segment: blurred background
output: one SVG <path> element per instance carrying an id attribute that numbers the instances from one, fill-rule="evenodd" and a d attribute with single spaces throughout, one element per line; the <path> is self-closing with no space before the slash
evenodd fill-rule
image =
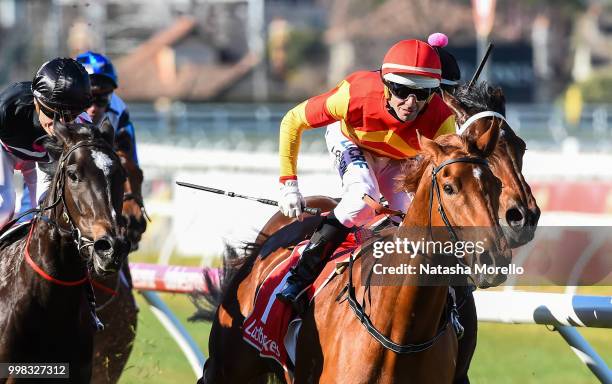
<path id="1" fill-rule="evenodd" d="M 610 179 L 612 139 L 612 2 L 604 1 L 570 0 L 566 1 L 422 0 L 96 0 L 0 0 L 0 85 L 31 79 L 37 68 L 50 57 L 75 55 L 89 49 L 109 55 L 120 74 L 118 93 L 128 104 L 135 127 L 141 164 L 145 172 L 145 196 L 152 214 L 160 214 L 161 230 L 184 234 L 177 243 L 163 235 L 148 236 L 142 248 L 153 251 L 163 248 L 166 255 L 179 246 L 181 253 L 218 255 L 227 237 L 247 238 L 273 208 L 204 195 L 200 192 L 176 190 L 172 183 L 178 178 L 247 194 L 276 198 L 278 127 L 282 116 L 294 105 L 311 96 L 325 92 L 354 69 L 377 69 L 386 50 L 396 41 L 407 38 L 425 39 L 435 31 L 449 35 L 448 50 L 457 57 L 465 82 L 471 78 L 489 40 L 496 44 L 481 78 L 502 87 L 508 101 L 507 116 L 511 126 L 529 145 L 524 171 L 530 181 L 584 178 Z M 300 158 L 300 175 L 306 178 L 302 184 L 305 194 L 339 194 L 339 185 L 324 154 L 323 129 L 305 133 Z M 254 214 L 237 230 L 232 220 L 246 210 Z M 192 233 L 212 230 L 210 245 Z M 228 222 L 211 224 L 211 212 Z M 229 210 L 219 216 L 214 208 L 223 206 Z M 156 230 L 153 222 L 148 235 Z M 197 203 L 212 200 L 208 206 Z"/>
<path id="2" fill-rule="evenodd" d="M 412 38 L 426 39 L 434 31 L 449 35 L 448 49 L 459 61 L 464 82 L 471 78 L 489 40 L 496 44 L 481 79 L 502 87 L 507 99 L 507 119 L 514 130 L 528 143 L 523 170 L 544 212 L 539 225 L 590 224 L 611 225 L 612 218 L 612 1 L 454 0 L 0 0 L 0 86 L 31 79 L 39 66 L 48 59 L 93 50 L 111 57 L 120 77 L 117 93 L 127 102 L 136 132 L 140 162 L 145 174 L 145 204 L 153 219 L 133 260 L 166 264 L 217 265 L 225 243 L 238 244 L 253 237 L 277 208 L 221 196 L 177 188 L 174 181 L 181 180 L 254 196 L 277 199 L 278 127 L 283 115 L 295 104 L 330 89 L 354 69 L 378 69 L 385 51 L 398 40 Z M 513 382 L 590 383 L 593 379 L 557 336 L 546 336 L 540 327 L 523 326 L 519 332 L 505 325 L 485 324 L 473 369 L 476 383 Z M 191 382 L 191 374 L 179 354 L 164 353 L 174 348 L 146 309 L 141 314 L 140 332 L 124 382 Z M 300 184 L 304 195 L 340 195 L 339 181 L 325 152 L 324 129 L 304 133 L 299 164 Z M 610 365 L 612 357 L 612 338 L 602 330 L 586 330 Z M 193 308 L 186 300 L 166 297 L 178 314 L 187 317 Z M 188 325 L 204 350 L 208 335 L 201 325 Z M 490 351 L 495 350 L 506 358 L 508 365 L 500 365 Z M 527 355 L 522 347 L 536 341 L 536 347 Z"/>

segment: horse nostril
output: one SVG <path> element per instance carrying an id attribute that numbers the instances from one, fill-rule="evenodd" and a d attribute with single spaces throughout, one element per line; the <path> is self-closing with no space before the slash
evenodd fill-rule
<path id="1" fill-rule="evenodd" d="M 514 207 L 507 210 L 506 215 L 506 220 L 511 227 L 516 228 L 520 228 L 524 226 L 525 222 L 525 217 L 522 212 L 520 208 L 516 207 Z"/>
<path id="2" fill-rule="evenodd" d="M 112 252 L 113 247 L 113 243 L 111 239 L 110 238 L 105 236 L 95 241 L 93 247 L 94 247 L 94 251 L 98 254 L 102 254 Z"/>

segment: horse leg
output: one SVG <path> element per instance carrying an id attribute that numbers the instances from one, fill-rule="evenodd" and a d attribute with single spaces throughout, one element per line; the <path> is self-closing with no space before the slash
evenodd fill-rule
<path id="1" fill-rule="evenodd" d="M 265 359 L 261 358 L 256 349 L 246 343 L 242 338 L 242 331 L 240 327 L 233 327 L 229 328 L 219 324 L 218 315 L 212 328 L 209 340 L 209 356 L 203 370 L 203 376 L 198 380 L 198 384 L 212 384 L 225 383 L 229 384 L 266 382 L 261 380 L 262 376 L 270 374 L 274 374 L 278 375 Z"/>
<path id="2" fill-rule="evenodd" d="M 454 384 L 469 384 L 468 371 L 477 343 L 477 322 L 475 302 L 472 292 L 462 292 L 468 287 L 455 287 L 458 291 L 457 293 L 458 297 L 463 296 L 465 301 L 462 306 L 458 309 L 460 322 L 464 327 L 464 336 L 458 342 L 457 366 L 455 371 Z"/>
<path id="3" fill-rule="evenodd" d="M 132 290 L 121 279 L 116 297 L 97 313 L 105 326 L 105 331 L 96 333 L 94 341 L 94 371 L 91 382 L 97 384 L 118 382 L 124 368 L 128 361 L 136 334 L 137 318 L 138 310 Z M 116 279 L 104 279 L 105 286 L 114 287 Z"/>

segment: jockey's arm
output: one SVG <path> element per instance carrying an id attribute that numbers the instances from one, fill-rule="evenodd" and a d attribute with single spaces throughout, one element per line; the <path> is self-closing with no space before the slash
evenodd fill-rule
<path id="1" fill-rule="evenodd" d="M 129 113 L 127 107 L 121 114 L 119 118 L 118 126 L 117 127 L 117 131 L 124 129 L 128 133 L 130 137 L 133 150 L 133 158 L 134 162 L 138 165 L 138 159 L 134 127 L 130 119 Z"/>
<path id="2" fill-rule="evenodd" d="M 280 124 L 279 150 L 280 164 L 280 181 L 282 184 L 286 180 L 297 179 L 297 161 L 301 140 L 301 135 L 304 130 L 326 126 L 336 121 L 345 119 L 347 114 L 349 99 L 349 85 L 346 81 L 342 81 L 339 85 L 329 92 L 313 97 L 296 106 L 285 115 Z"/>

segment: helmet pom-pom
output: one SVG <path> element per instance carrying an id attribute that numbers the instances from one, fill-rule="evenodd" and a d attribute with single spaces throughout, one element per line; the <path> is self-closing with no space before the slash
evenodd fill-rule
<path id="1" fill-rule="evenodd" d="M 445 34 L 437 32 L 432 34 L 428 37 L 428 44 L 432 46 L 433 47 L 445 47 L 448 43 L 448 38 Z"/>

